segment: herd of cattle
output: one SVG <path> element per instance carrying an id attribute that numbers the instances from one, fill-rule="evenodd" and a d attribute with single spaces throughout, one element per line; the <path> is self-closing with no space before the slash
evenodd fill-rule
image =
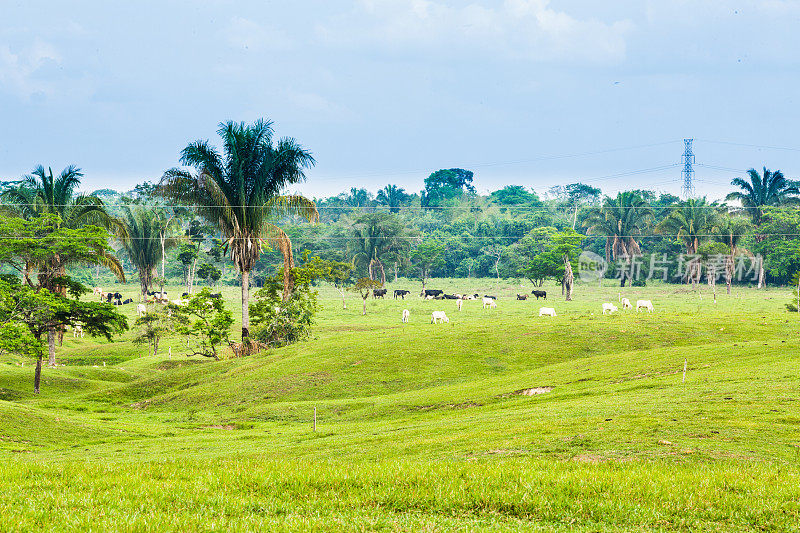
<path id="1" fill-rule="evenodd" d="M 134 302 L 133 298 L 128 298 L 123 301 L 121 292 L 106 292 L 100 287 L 93 288 L 93 294 L 99 296 L 101 302 L 110 303 L 114 305 L 123 305 L 130 304 Z M 170 303 L 167 293 L 167 291 L 147 291 L 145 301 L 146 302 L 137 304 L 137 316 L 142 317 L 146 311 L 145 303 L 155 303 L 166 304 Z M 178 305 L 187 305 L 190 294 L 186 292 L 182 294 L 180 299 L 172 300 L 171 303 Z M 214 293 L 209 296 L 215 299 L 222 298 L 222 293 Z"/>
<path id="2" fill-rule="evenodd" d="M 490 295 L 479 296 L 479 294 L 466 295 L 462 294 L 446 294 L 443 290 L 435 289 L 423 289 L 419 297 L 429 300 L 455 300 L 457 310 L 462 311 L 462 301 L 481 299 L 483 309 L 493 309 L 497 307 L 497 297 Z M 444 323 L 449 323 L 449 319 L 444 311 L 437 310 L 431 313 L 431 323 L 435 324 Z M 654 306 L 650 300 L 636 300 L 636 311 L 644 309 L 650 312 L 654 312 Z M 619 311 L 618 306 L 612 303 L 602 303 L 602 315 L 611 314 Z M 548 316 L 553 317 L 557 316 L 555 309 L 551 307 L 540 307 L 539 316 Z M 620 296 L 619 302 L 623 310 L 634 308 L 630 300 Z M 374 289 L 373 294 L 373 299 L 383 298 L 387 295 L 388 289 Z M 404 299 L 411 292 L 407 290 L 394 290 L 394 299 Z M 409 309 L 403 309 L 400 320 L 404 323 L 408 323 L 410 319 L 410 313 Z M 534 290 L 530 293 L 538 299 L 540 298 L 547 299 L 546 291 Z M 527 300 L 530 295 L 524 294 L 516 294 L 516 300 Z"/>

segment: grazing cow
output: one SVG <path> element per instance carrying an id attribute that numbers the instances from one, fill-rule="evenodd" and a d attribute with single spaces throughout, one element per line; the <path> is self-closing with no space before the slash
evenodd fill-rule
<path id="1" fill-rule="evenodd" d="M 523 295 L 517 294 L 516 296 L 517 300 L 519 300 L 524 301 L 528 299 L 528 295 Z"/>
<path id="2" fill-rule="evenodd" d="M 138 304 L 136 309 L 138 317 L 142 317 L 145 313 L 146 315 L 147 310 L 146 306 L 143 304 Z"/>
<path id="3" fill-rule="evenodd" d="M 402 312 L 401 321 L 404 323 L 408 323 L 409 321 L 410 316 L 410 312 L 408 309 L 404 309 Z"/>
<path id="4" fill-rule="evenodd" d="M 129 298 L 122 302 L 123 305 L 133 303 L 133 299 Z"/>
<path id="5" fill-rule="evenodd" d="M 73 328 L 73 334 L 74 338 L 79 338 L 77 337 L 83 338 L 84 334 L 83 329 L 81 325 L 75 325 Z"/>
<path id="6" fill-rule="evenodd" d="M 608 314 L 614 313 L 614 312 L 618 311 L 618 307 L 612 303 L 603 303 L 602 306 L 602 313 L 603 315 Z"/>
<path id="7" fill-rule="evenodd" d="M 632 309 L 633 307 L 629 299 L 627 298 L 621 298 L 622 309 Z"/>
<path id="8" fill-rule="evenodd" d="M 383 299 L 385 295 L 386 295 L 388 290 L 384 288 L 385 289 L 374 289 L 373 292 L 373 299 L 379 298 Z"/>
<path id="9" fill-rule="evenodd" d="M 444 299 L 455 300 L 459 299 L 456 295 L 444 294 L 443 297 Z"/>
<path id="10" fill-rule="evenodd" d="M 653 305 L 650 300 L 637 300 L 636 308 L 637 312 L 642 308 L 647 309 L 649 313 L 654 311 L 654 309 Z"/>
<path id="11" fill-rule="evenodd" d="M 427 298 L 428 296 L 432 296 L 434 297 L 443 294 L 443 290 L 433 289 L 425 289 L 420 293 L 420 297 Z"/>
<path id="12" fill-rule="evenodd" d="M 458 299 L 456 302 L 458 312 L 459 311 L 461 311 L 462 307 L 463 300 L 462 299 Z"/>
<path id="13" fill-rule="evenodd" d="M 106 303 L 111 303 L 112 299 L 114 296 L 114 294 L 109 292 L 110 293 L 106 293 L 105 296 Z"/>
<path id="14" fill-rule="evenodd" d="M 221 299 L 222 297 L 221 293 L 211 293 L 209 297 L 213 299 Z"/>
<path id="15" fill-rule="evenodd" d="M 189 293 L 187 292 L 185 292 L 180 295 L 182 296 L 180 297 L 185 298 L 189 296 Z"/>
<path id="16" fill-rule="evenodd" d="M 547 295 L 546 291 L 537 290 L 533 290 L 532 293 L 536 298 L 537 300 L 540 298 L 547 299 Z"/>
<path id="17" fill-rule="evenodd" d="M 540 317 L 544 316 L 548 316 L 555 317 L 557 316 L 554 308 L 545 307 L 541 307 L 539 313 Z"/>
<path id="18" fill-rule="evenodd" d="M 449 323 L 449 320 L 444 311 L 433 311 L 431 317 L 431 323 L 435 324 L 440 323 Z"/>
<path id="19" fill-rule="evenodd" d="M 496 308 L 497 306 L 496 301 L 493 299 L 489 297 L 485 297 L 482 299 L 483 309 L 486 309 L 487 307 L 492 308 Z"/>
<path id="20" fill-rule="evenodd" d="M 496 300 L 497 298 L 496 296 L 486 295 L 484 295 L 484 298 L 489 298 L 493 300 Z"/>
<path id="21" fill-rule="evenodd" d="M 398 297 L 404 299 L 405 295 L 411 294 L 410 293 L 410 291 L 406 290 L 394 290 L 394 299 L 398 299 Z"/>

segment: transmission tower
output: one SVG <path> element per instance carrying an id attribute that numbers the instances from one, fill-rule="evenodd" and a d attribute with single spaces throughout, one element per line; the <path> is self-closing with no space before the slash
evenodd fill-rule
<path id="1" fill-rule="evenodd" d="M 693 165 L 695 161 L 695 157 L 692 148 L 693 139 L 684 139 L 685 150 L 683 156 L 683 160 L 684 166 L 682 172 L 683 184 L 681 190 L 684 199 L 688 199 L 694 197 L 695 193 L 693 182 L 694 174 Z"/>

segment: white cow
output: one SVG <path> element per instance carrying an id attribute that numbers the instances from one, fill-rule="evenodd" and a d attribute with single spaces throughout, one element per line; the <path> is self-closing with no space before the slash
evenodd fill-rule
<path id="1" fill-rule="evenodd" d="M 83 339 L 84 335 L 83 329 L 81 325 L 75 325 L 73 328 L 73 335 L 74 339 L 79 337 Z"/>
<path id="2" fill-rule="evenodd" d="M 460 297 L 456 302 L 458 312 L 459 311 L 461 311 L 462 307 L 463 300 Z"/>
<path id="3" fill-rule="evenodd" d="M 647 309 L 649 313 L 654 311 L 654 309 L 653 305 L 650 300 L 637 300 L 636 308 L 637 312 L 642 308 Z"/>
<path id="4" fill-rule="evenodd" d="M 483 305 L 483 309 L 486 309 L 487 307 L 492 308 L 496 308 L 497 306 L 495 300 L 491 298 L 483 297 L 482 300 Z"/>
<path id="5" fill-rule="evenodd" d="M 633 307 L 629 299 L 627 298 L 621 298 L 621 302 L 623 310 L 626 309 L 632 309 Z"/>
<path id="6" fill-rule="evenodd" d="M 146 315 L 147 310 L 146 306 L 143 304 L 138 304 L 136 309 L 138 317 L 142 317 L 145 313 Z"/>
<path id="7" fill-rule="evenodd" d="M 433 311 L 431 317 L 431 323 L 437 324 L 438 323 L 449 323 L 449 320 L 444 311 Z"/>
<path id="8" fill-rule="evenodd" d="M 602 314 L 604 315 L 608 313 L 609 314 L 618 311 L 618 307 L 612 303 L 603 303 L 602 306 Z"/>
<path id="9" fill-rule="evenodd" d="M 93 290 L 93 295 L 100 295 L 103 293 L 103 289 L 99 287 L 94 287 Z"/>
<path id="10" fill-rule="evenodd" d="M 554 308 L 545 307 L 541 307 L 539 312 L 539 316 L 542 317 L 542 316 L 546 316 L 557 317 L 556 312 Z"/>
<path id="11" fill-rule="evenodd" d="M 402 312 L 401 321 L 404 323 L 408 323 L 409 321 L 410 316 L 410 312 L 408 309 L 404 309 Z"/>

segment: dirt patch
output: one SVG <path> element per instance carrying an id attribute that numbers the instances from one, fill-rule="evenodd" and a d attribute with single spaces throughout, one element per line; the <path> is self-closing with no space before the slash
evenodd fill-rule
<path id="1" fill-rule="evenodd" d="M 499 395 L 504 398 L 516 395 L 529 396 L 533 396 L 548 393 L 552 391 L 555 388 L 551 386 L 540 386 L 531 388 L 521 389 L 513 392 Z"/>
<path id="2" fill-rule="evenodd" d="M 594 454 L 580 454 L 572 458 L 573 461 L 583 463 L 596 464 L 607 461 L 607 459 L 601 456 Z"/>
<path id="3" fill-rule="evenodd" d="M 230 425 L 212 425 L 202 426 L 205 428 L 213 429 L 232 430 L 236 429 L 236 425 L 232 425 L 228 424 Z"/>

